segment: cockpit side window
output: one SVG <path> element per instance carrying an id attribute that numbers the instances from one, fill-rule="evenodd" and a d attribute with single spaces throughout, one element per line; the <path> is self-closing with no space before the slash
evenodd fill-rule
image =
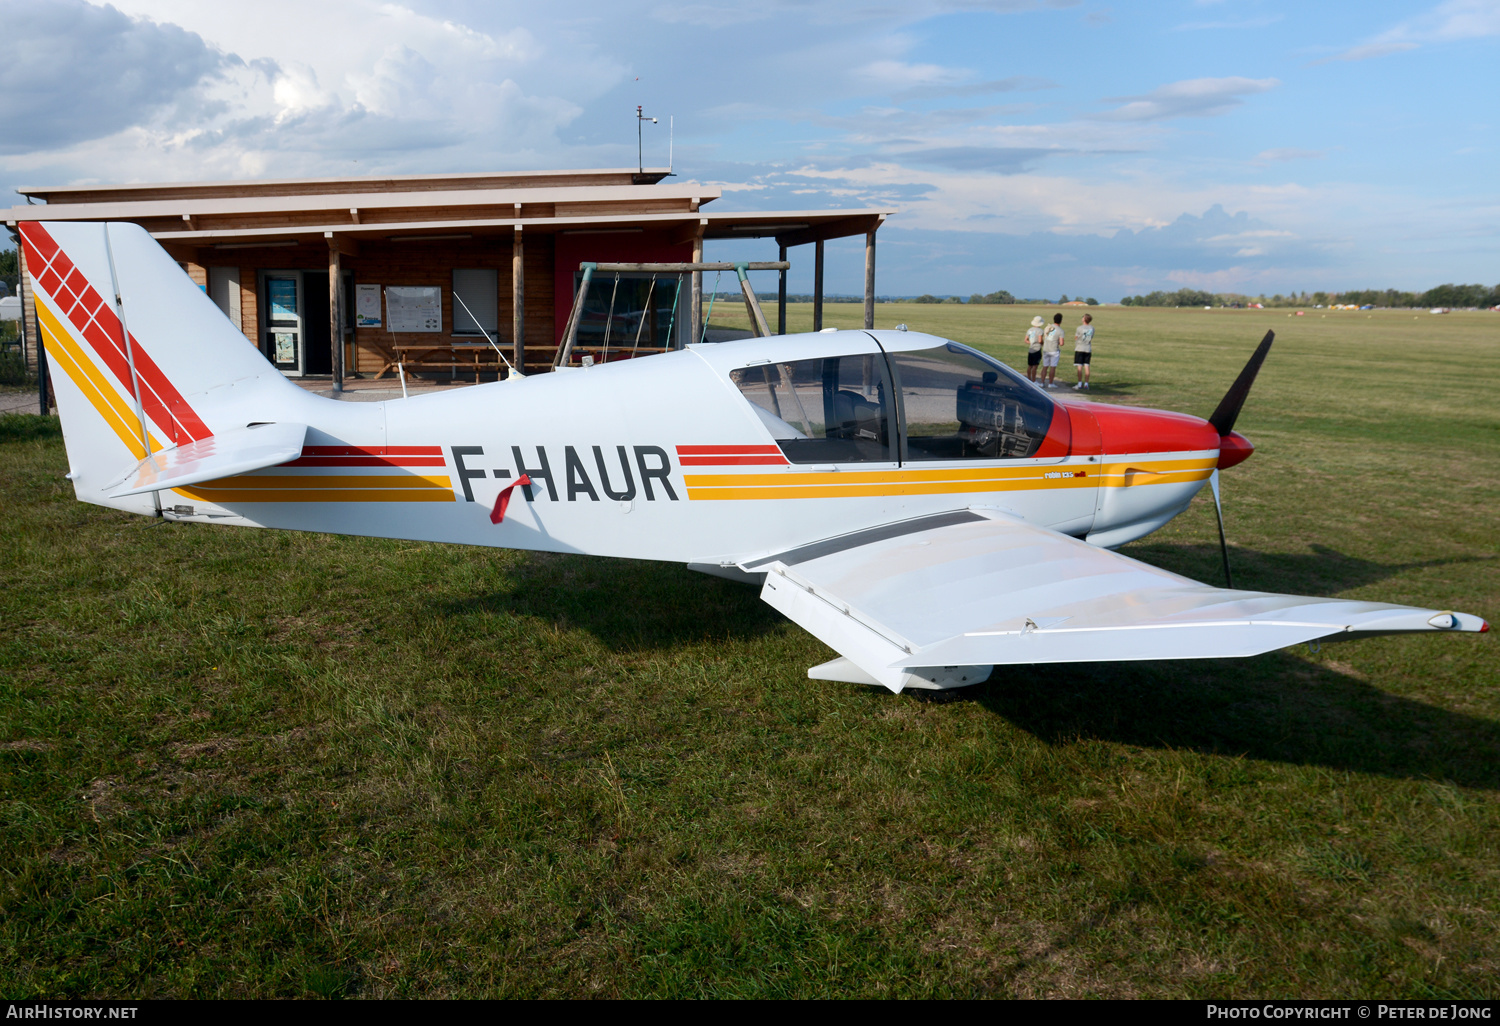
<path id="1" fill-rule="evenodd" d="M 1025 458 L 1034 455 L 1044 439 L 1056 407 L 1019 374 L 967 347 L 951 343 L 941 348 L 889 354 L 900 389 L 903 419 L 901 461 Z"/>
<path id="2" fill-rule="evenodd" d="M 763 364 L 734 370 L 730 376 L 792 463 L 895 462 L 892 444 L 895 418 L 887 369 L 882 354 L 869 354 Z"/>

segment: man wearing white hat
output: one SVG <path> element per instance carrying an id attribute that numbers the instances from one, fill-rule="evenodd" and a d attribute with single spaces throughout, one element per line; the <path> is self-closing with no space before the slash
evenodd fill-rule
<path id="1" fill-rule="evenodd" d="M 1044 319 L 1039 315 L 1032 318 L 1030 327 L 1026 333 L 1025 338 L 1028 346 L 1027 363 L 1027 378 L 1036 384 L 1038 368 L 1041 362 Z"/>

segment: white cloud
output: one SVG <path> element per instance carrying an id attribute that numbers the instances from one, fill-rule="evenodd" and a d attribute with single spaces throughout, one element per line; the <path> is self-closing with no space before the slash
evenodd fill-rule
<path id="1" fill-rule="evenodd" d="M 125 128 L 164 116 L 175 122 L 173 107 L 185 105 L 184 116 L 199 112 L 194 91 L 241 62 L 180 27 L 131 18 L 112 8 L 64 0 L 50 3 L 8 4 L 4 7 L 5 55 L 0 71 L 0 153 L 22 153 L 65 146 L 116 133 Z"/>
<path id="2" fill-rule="evenodd" d="M 1278 79 L 1253 79 L 1241 77 L 1187 79 L 1162 86 L 1148 94 L 1108 98 L 1106 102 L 1123 102 L 1121 107 L 1093 116 L 1100 120 L 1123 121 L 1151 121 L 1182 117 L 1203 117 L 1220 115 L 1241 104 L 1243 96 L 1267 92 L 1280 84 Z"/>
<path id="3" fill-rule="evenodd" d="M 1444 43 L 1490 37 L 1500 35 L 1500 0 L 1447 0 L 1428 12 L 1400 23 L 1361 44 L 1328 58 L 1324 61 L 1360 61 L 1416 49 L 1423 44 Z"/>
<path id="4" fill-rule="evenodd" d="M 901 99 L 970 96 L 1017 91 L 1034 91 L 1056 87 L 1057 83 L 1045 78 L 1021 75 L 992 80 L 981 80 L 973 70 L 926 63 L 915 64 L 893 59 L 875 61 L 854 70 L 853 77 L 858 84 Z"/>
<path id="5" fill-rule="evenodd" d="M 1258 160 L 1266 162 L 1280 162 L 1305 159 L 1321 159 L 1326 155 L 1324 151 L 1293 148 L 1275 148 L 1262 151 L 1256 156 Z"/>
<path id="6" fill-rule="evenodd" d="M 1207 237 L 1203 241 L 1211 243 L 1226 242 L 1236 242 L 1240 240 L 1253 239 L 1291 238 L 1296 236 L 1292 232 L 1283 230 L 1267 229 L 1249 230 L 1232 233 L 1216 235 Z"/>
<path id="7" fill-rule="evenodd" d="M 588 45 L 578 46 L 576 68 L 541 59 L 547 54 L 528 29 L 516 24 L 485 30 L 381 0 L 329 0 L 282 11 L 175 0 L 117 0 L 124 11 L 67 0 L 15 7 L 21 17 L 7 17 L 7 29 L 26 28 L 20 61 L 0 63 L 0 83 L 11 98 L 38 91 L 40 102 L 0 107 L 0 146 L 24 151 L 24 160 L 7 160 L 2 169 L 53 169 L 54 181 L 74 181 L 100 172 L 157 180 L 273 174 L 279 176 L 416 171 L 557 164 L 565 147 L 558 134 L 579 117 L 585 102 L 622 81 L 626 66 Z M 108 140 L 110 156 L 99 160 L 98 139 Z M 21 85 L 4 80 L 7 73 L 22 76 Z M 298 31 L 284 30 L 291 17 Z"/>
<path id="8" fill-rule="evenodd" d="M 1330 61 L 1353 62 L 1376 58 L 1396 53 L 1417 49 L 1419 44 L 1411 42 L 1376 42 L 1353 47 L 1320 63 Z"/>

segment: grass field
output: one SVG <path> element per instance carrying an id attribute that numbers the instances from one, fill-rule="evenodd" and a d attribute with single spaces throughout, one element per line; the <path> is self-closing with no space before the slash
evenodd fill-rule
<path id="1" fill-rule="evenodd" d="M 13 415 L 0 422 L 0 991 L 9 997 L 120 996 L 1500 996 L 1500 676 L 1492 636 L 1384 638 L 1232 661 L 1008 668 L 951 703 L 804 678 L 832 653 L 759 602 L 755 591 L 673 566 L 152 522 L 74 502 L 55 421 Z M 1500 315 L 1097 309 L 1095 399 L 1209 413 L 1267 327 L 1279 338 L 1239 424 L 1259 452 L 1225 477 L 1228 531 L 1239 586 L 1456 608 L 1499 621 Z M 879 306 L 878 323 L 946 334 L 1015 361 L 1031 307 Z M 1127 553 L 1213 583 L 1220 579 L 1212 509 L 1201 496 L 1189 512 Z M 858 324 L 859 306 L 829 305 L 829 325 Z"/>

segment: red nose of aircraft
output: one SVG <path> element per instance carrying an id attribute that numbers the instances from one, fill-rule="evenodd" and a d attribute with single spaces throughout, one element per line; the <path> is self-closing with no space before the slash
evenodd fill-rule
<path id="1" fill-rule="evenodd" d="M 1068 405 L 1072 430 L 1073 452 L 1081 454 L 1117 454 L 1219 450 L 1218 468 L 1223 469 L 1244 461 L 1254 452 L 1254 445 L 1242 435 L 1233 431 L 1222 437 L 1211 424 L 1199 417 L 1173 412 L 1093 403 Z"/>
<path id="2" fill-rule="evenodd" d="M 1219 448 L 1219 433 L 1202 418 L 1180 413 L 1095 403 L 1089 403 L 1085 412 L 1096 423 L 1103 454 L 1195 451 Z M 1075 405 L 1070 412 L 1075 419 L 1082 409 Z"/>
<path id="3" fill-rule="evenodd" d="M 1236 431 L 1231 431 L 1228 435 L 1222 436 L 1219 441 L 1220 452 L 1217 468 L 1224 469 L 1239 464 L 1249 457 L 1254 451 L 1254 446 L 1247 438 Z"/>

